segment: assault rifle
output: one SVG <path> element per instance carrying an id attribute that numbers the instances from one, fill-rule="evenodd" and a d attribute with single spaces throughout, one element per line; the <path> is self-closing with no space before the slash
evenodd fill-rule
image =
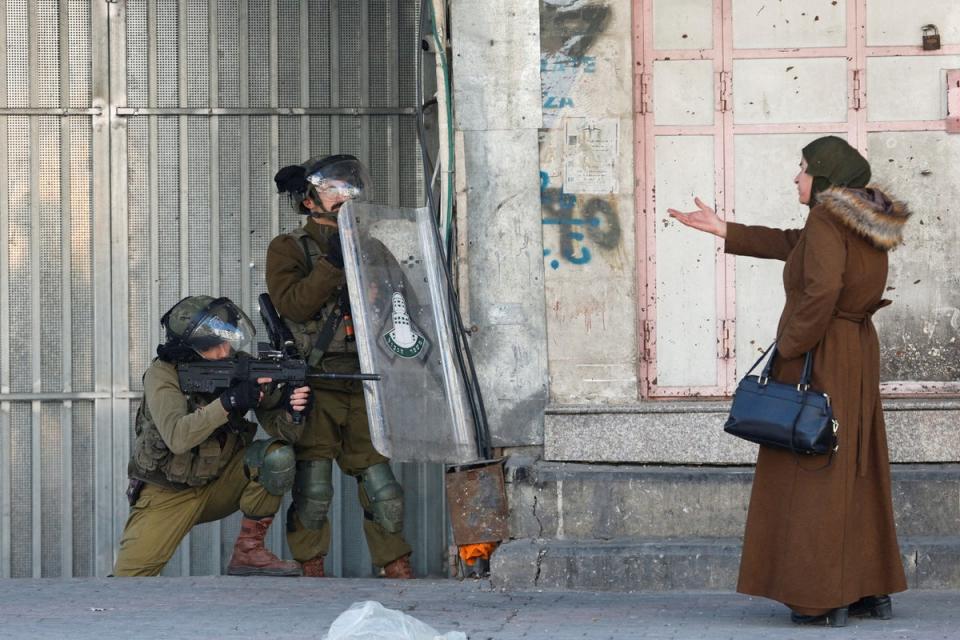
<path id="1" fill-rule="evenodd" d="M 220 360 L 207 360 L 179 364 L 177 368 L 180 386 L 185 393 L 210 393 L 226 389 L 243 380 L 255 382 L 262 378 L 270 378 L 275 384 L 289 384 L 295 388 L 304 385 L 308 379 L 377 381 L 381 379 L 380 374 L 358 373 L 311 373 L 305 360 L 301 358 L 289 329 L 281 320 L 268 294 L 264 293 L 259 298 L 261 315 L 268 330 L 271 343 L 262 345 L 257 358 L 244 353 Z M 302 412 L 293 412 L 293 421 L 299 424 L 302 420 Z"/>

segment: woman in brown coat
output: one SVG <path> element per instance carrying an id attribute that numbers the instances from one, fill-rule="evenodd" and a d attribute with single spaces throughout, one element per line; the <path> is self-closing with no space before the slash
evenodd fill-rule
<path id="1" fill-rule="evenodd" d="M 782 449 L 760 446 L 745 533 L 738 592 L 775 599 L 790 607 L 794 623 L 844 626 L 848 614 L 889 618 L 892 611 L 889 594 L 907 589 L 894 526 L 887 442 L 879 391 L 879 344 L 871 315 L 890 302 L 882 299 L 888 271 L 888 252 L 902 242 L 902 228 L 910 214 L 903 203 L 892 200 L 876 188 L 867 187 L 871 170 L 866 160 L 842 139 L 830 136 L 816 140 L 803 149 L 800 173 L 795 178 L 800 202 L 811 206 L 804 229 L 784 230 L 725 222 L 697 198 L 698 211 L 683 213 L 669 208 L 668 213 L 685 225 L 726 238 L 726 253 L 785 261 L 783 276 L 786 299 L 777 330 L 779 355 L 773 367 L 776 380 L 791 383 L 799 381 L 805 352 L 813 350 L 812 387 L 829 394 L 839 426 L 839 447 L 829 464 L 826 456 L 801 457 Z"/>

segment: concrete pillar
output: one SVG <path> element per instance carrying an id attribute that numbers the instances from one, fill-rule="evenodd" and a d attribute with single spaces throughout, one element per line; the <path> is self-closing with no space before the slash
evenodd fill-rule
<path id="1" fill-rule="evenodd" d="M 543 413 L 548 399 L 545 309 L 543 277 L 543 249 L 540 214 L 538 129 L 541 125 L 540 49 L 539 2 L 535 0 L 488 0 L 481 11 L 473 0 L 450 0 L 455 129 L 462 142 L 459 204 L 461 208 L 460 237 L 465 238 L 466 266 L 462 297 L 469 301 L 465 321 L 477 327 L 471 342 L 485 399 L 494 447 L 543 443 Z"/>

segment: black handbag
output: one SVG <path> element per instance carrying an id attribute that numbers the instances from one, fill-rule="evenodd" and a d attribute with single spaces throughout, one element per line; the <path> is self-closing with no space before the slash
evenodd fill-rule
<path id="1" fill-rule="evenodd" d="M 838 422 L 834 419 L 829 396 L 824 393 L 810 389 L 809 384 L 812 371 L 812 352 L 807 353 L 799 384 L 793 385 L 776 382 L 770 378 L 773 362 L 777 354 L 775 341 L 753 365 L 739 384 L 734 396 L 729 416 L 724 426 L 726 432 L 754 443 L 787 449 L 795 453 L 812 454 L 824 454 L 837 450 Z M 750 375 L 769 352 L 770 356 L 760 376 Z"/>

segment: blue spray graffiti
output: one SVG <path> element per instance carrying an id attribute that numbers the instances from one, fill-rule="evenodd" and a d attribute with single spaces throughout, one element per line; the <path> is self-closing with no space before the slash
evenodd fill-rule
<path id="1" fill-rule="evenodd" d="M 542 107 L 545 119 L 545 128 L 551 128 L 557 119 L 559 109 L 575 107 L 574 100 L 569 94 L 582 74 L 592 74 L 596 72 L 596 57 L 589 56 L 570 57 L 562 54 L 550 53 L 543 53 L 540 62 L 542 87 Z"/>
<path id="2" fill-rule="evenodd" d="M 610 250 L 616 248 L 619 244 L 621 233 L 619 221 L 613 206 L 605 199 L 588 195 L 580 202 L 577 195 L 564 193 L 562 189 L 550 188 L 550 179 L 546 172 L 540 171 L 542 223 L 546 227 L 558 227 L 560 257 L 570 264 L 583 265 L 590 263 L 593 255 L 586 243 L 587 239 L 602 250 Z M 550 268 L 556 270 L 560 267 L 561 261 L 554 258 L 549 261 Z M 552 249 L 544 249 L 544 258 L 552 255 Z"/>

